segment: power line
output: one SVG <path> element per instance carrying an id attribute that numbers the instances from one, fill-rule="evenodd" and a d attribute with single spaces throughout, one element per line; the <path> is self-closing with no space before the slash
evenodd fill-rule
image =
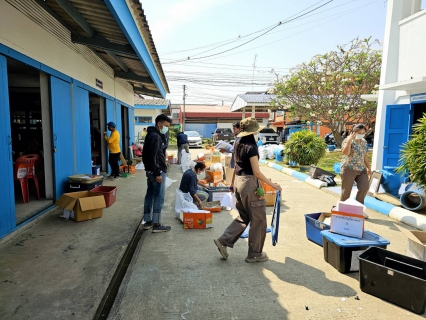
<path id="1" fill-rule="evenodd" d="M 168 64 L 189 60 L 195 60 L 207 58 L 215 56 L 231 51 L 247 44 L 257 39 L 273 30 L 281 25 L 289 23 L 314 11 L 326 5 L 335 0 L 329 0 L 329 1 L 305 13 L 299 15 L 294 18 L 285 20 L 283 23 L 283 21 L 279 21 L 276 25 L 270 28 L 266 31 L 259 35 L 239 45 L 221 52 L 201 57 L 198 57 L 194 58 L 188 57 L 187 59 L 183 59 L 169 62 L 162 63 L 164 64 Z M 204 53 L 211 50 L 206 50 L 208 51 L 201 52 Z M 300 12 L 307 10 L 305 9 Z M 195 54 L 194 56 L 195 56 L 199 54 Z"/>
<path id="2" fill-rule="evenodd" d="M 213 60 L 218 58 L 222 58 L 250 51 L 256 49 L 264 47 L 284 40 L 302 33 L 313 29 L 318 27 L 319 26 L 326 24 L 330 22 L 338 19 L 348 14 L 363 8 L 371 5 L 382 0 L 377 0 L 372 2 L 357 8 L 356 8 L 345 14 L 343 14 L 336 18 L 332 19 L 329 20 L 321 24 L 319 24 L 313 27 L 303 30 L 299 32 L 280 39 L 275 41 L 271 42 L 255 47 L 245 50 L 219 57 L 207 59 L 207 61 Z"/>
<path id="3" fill-rule="evenodd" d="M 238 36 L 238 38 L 233 38 L 206 45 L 194 48 L 177 51 L 172 51 L 160 54 L 160 57 L 167 55 L 184 52 L 196 50 L 204 48 L 211 47 L 217 45 L 223 45 L 223 43 L 228 44 L 234 42 L 241 41 L 245 38 L 258 33 L 266 30 L 276 25 L 274 24 L 259 30 L 243 36 Z M 322 0 L 298 12 L 284 20 L 285 21 L 307 10 L 324 1 L 326 0 Z M 353 2 L 358 0 L 353 0 L 347 3 Z M 341 5 L 337 6 L 332 8 L 335 8 L 341 6 Z M 214 47 L 212 50 L 215 49 Z M 324 10 L 327 11 L 329 10 Z M 220 46 L 216 47 L 217 48 Z"/>

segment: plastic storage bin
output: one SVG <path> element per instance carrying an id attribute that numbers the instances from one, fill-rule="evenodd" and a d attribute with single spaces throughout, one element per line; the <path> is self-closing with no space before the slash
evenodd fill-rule
<path id="1" fill-rule="evenodd" d="M 204 190 L 209 194 L 208 202 L 217 201 L 221 201 L 225 194 L 229 193 L 230 191 L 228 187 L 212 187 Z"/>
<path id="2" fill-rule="evenodd" d="M 377 297 L 391 302 L 418 314 L 422 314 L 425 312 L 426 290 L 426 262 L 412 258 L 376 247 L 372 247 L 359 256 L 360 266 L 360 287 L 362 291 Z"/>
<path id="3" fill-rule="evenodd" d="M 111 205 L 115 203 L 116 199 L 117 188 L 114 186 L 98 186 L 94 188 L 90 191 L 93 192 L 98 193 L 103 195 L 105 199 L 106 207 L 110 207 Z"/>
<path id="4" fill-rule="evenodd" d="M 323 237 L 321 233 L 321 231 L 328 230 L 330 229 L 330 225 L 323 223 L 325 222 L 318 221 L 318 220 L 322 213 L 320 211 L 319 213 L 315 213 L 305 214 L 306 230 L 306 235 L 309 240 L 321 246 L 323 246 Z"/>
<path id="5" fill-rule="evenodd" d="M 102 178 L 101 180 L 91 181 L 82 181 L 78 182 L 70 181 L 66 182 L 66 184 L 65 189 L 67 193 L 74 192 L 83 191 L 87 191 L 91 190 L 96 187 L 101 186 L 102 186 L 103 182 Z"/>
<path id="6" fill-rule="evenodd" d="M 364 230 L 364 235 L 362 239 L 350 237 L 333 233 L 329 231 L 321 231 L 323 238 L 323 245 L 324 259 L 341 273 L 346 273 L 360 270 L 359 269 L 359 263 L 358 256 L 371 246 L 381 247 L 386 249 L 387 245 L 391 243 L 382 237 L 372 232 Z"/>

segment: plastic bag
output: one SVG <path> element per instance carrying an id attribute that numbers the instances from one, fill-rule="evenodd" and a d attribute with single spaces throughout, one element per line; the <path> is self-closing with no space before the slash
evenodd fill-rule
<path id="1" fill-rule="evenodd" d="M 171 186 L 172 183 L 177 181 L 178 180 L 173 180 L 167 177 L 166 176 L 165 187 L 166 189 Z"/>
<path id="2" fill-rule="evenodd" d="M 190 168 L 191 161 L 190 156 L 191 155 L 184 150 L 182 150 L 181 155 L 181 168 L 183 172 L 184 172 Z"/>
<path id="3" fill-rule="evenodd" d="M 180 220 L 180 211 L 186 209 L 198 209 L 198 207 L 193 203 L 193 199 L 191 195 L 188 193 L 184 193 L 180 190 L 176 188 L 176 195 L 175 208 L 176 218 Z"/>
<path id="4" fill-rule="evenodd" d="M 225 194 L 221 201 L 221 206 L 226 207 L 226 210 L 236 209 L 236 201 L 235 194 L 230 192 Z"/>
<path id="5" fill-rule="evenodd" d="M 137 169 L 135 170 L 145 170 L 144 164 L 141 162 L 139 163 L 137 163 L 135 168 Z"/>

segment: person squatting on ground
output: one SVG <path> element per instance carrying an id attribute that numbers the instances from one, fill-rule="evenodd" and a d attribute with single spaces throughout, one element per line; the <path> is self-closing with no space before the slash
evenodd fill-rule
<path id="1" fill-rule="evenodd" d="M 119 163 L 121 151 L 120 146 L 120 135 L 118 131 L 114 122 L 109 122 L 107 125 L 108 130 L 112 132 L 108 138 L 107 133 L 108 132 L 104 132 L 104 138 L 108 145 L 109 153 L 109 162 L 111 169 L 111 173 L 110 175 L 111 179 L 118 180 L 120 179 L 120 170 Z"/>
<path id="2" fill-rule="evenodd" d="M 261 130 L 255 118 L 246 118 L 240 122 L 241 132 L 237 135 L 240 139 L 235 145 L 235 186 L 230 185 L 234 189 L 236 200 L 236 209 L 238 210 L 239 216 L 231 223 L 220 237 L 214 241 L 219 251 L 225 260 L 228 256 L 227 247 L 232 248 L 250 222 L 250 227 L 248 240 L 248 254 L 245 261 L 249 263 L 256 262 L 263 262 L 268 260 L 267 254 L 262 251 L 266 236 L 266 201 L 257 195 L 257 189 L 260 185 L 259 180 L 269 185 L 275 189 L 281 191 L 280 185 L 273 183 L 260 172 L 259 163 L 259 156 L 255 135 Z"/>
<path id="3" fill-rule="evenodd" d="M 184 193 L 189 193 L 193 198 L 195 204 L 196 202 L 201 209 L 203 206 L 203 202 L 207 201 L 209 196 L 207 192 L 200 190 L 203 187 L 208 187 L 208 186 L 197 180 L 197 175 L 201 174 L 206 168 L 205 164 L 201 162 L 197 162 L 193 168 L 188 170 L 183 174 L 179 189 Z"/>
<path id="4" fill-rule="evenodd" d="M 178 156 L 178 164 L 181 164 L 181 153 L 184 148 L 187 153 L 190 153 L 189 148 L 189 144 L 187 135 L 183 132 L 179 132 L 177 135 Z"/>
<path id="5" fill-rule="evenodd" d="M 358 124 L 353 127 L 352 132 L 342 143 L 342 151 L 343 155 L 341 163 L 341 176 L 342 182 L 341 187 L 342 189 L 340 201 L 346 201 L 350 196 L 353 186 L 354 181 L 356 182 L 358 190 L 356 197 L 357 201 L 363 204 L 369 187 L 369 176 L 372 174 L 367 152 L 367 143 L 364 138 L 366 131 L 366 127 L 362 124 Z"/>
<path id="6" fill-rule="evenodd" d="M 165 155 L 165 146 L 161 135 L 165 135 L 172 121 L 165 114 L 161 114 L 155 118 L 155 126 L 148 127 L 144 146 L 143 161 L 145 168 L 147 180 L 147 190 L 144 203 L 144 219 L 145 223 L 144 228 L 146 230 L 152 229 L 153 233 L 170 231 L 172 227 L 161 225 L 161 213 L 164 202 L 165 194 L 165 187 L 167 167 Z"/>

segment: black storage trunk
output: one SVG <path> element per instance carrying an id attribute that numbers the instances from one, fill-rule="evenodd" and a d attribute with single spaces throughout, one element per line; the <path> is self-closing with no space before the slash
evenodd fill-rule
<path id="1" fill-rule="evenodd" d="M 66 188 L 65 186 L 66 193 L 82 191 L 87 191 L 91 190 L 96 187 L 104 185 L 103 184 L 103 180 L 101 179 L 96 181 L 88 183 L 82 182 L 74 182 L 70 181 L 66 182 Z"/>
<path id="2" fill-rule="evenodd" d="M 322 175 L 327 175 L 332 177 L 333 179 L 336 175 L 335 174 L 324 170 L 320 168 L 313 165 L 311 165 L 309 172 L 309 176 L 312 178 L 317 179 Z"/>
<path id="3" fill-rule="evenodd" d="M 421 315 L 425 312 L 426 290 L 426 262 L 412 258 L 376 247 L 372 247 L 359 256 L 360 264 L 360 287 L 362 291 L 393 303 Z"/>

